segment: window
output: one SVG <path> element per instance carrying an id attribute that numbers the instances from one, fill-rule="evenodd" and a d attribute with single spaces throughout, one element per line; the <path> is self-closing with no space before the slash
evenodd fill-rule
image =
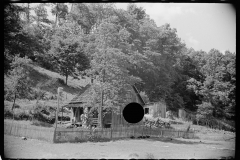
<path id="1" fill-rule="evenodd" d="M 145 110 L 144 108 L 145 114 L 149 114 L 149 108 L 145 108 Z"/>

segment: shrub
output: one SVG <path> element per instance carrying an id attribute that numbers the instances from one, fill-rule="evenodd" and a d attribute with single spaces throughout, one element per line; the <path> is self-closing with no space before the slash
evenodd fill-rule
<path id="1" fill-rule="evenodd" d="M 41 90 L 40 88 L 35 88 L 37 89 L 33 89 L 31 94 L 31 98 L 32 100 L 36 99 L 40 99 L 40 100 L 45 98 L 46 91 Z"/>
<path id="2" fill-rule="evenodd" d="M 13 114 L 13 113 L 11 109 L 5 108 L 4 109 L 4 118 L 11 118 L 12 120 Z"/>
<path id="3" fill-rule="evenodd" d="M 57 80 L 60 84 L 65 85 L 65 83 L 63 79 L 59 78 L 57 78 Z"/>
<path id="4" fill-rule="evenodd" d="M 34 119 L 39 121 L 48 123 L 53 124 L 55 121 L 55 112 L 53 113 L 51 112 L 49 108 L 50 108 L 49 106 L 45 106 L 45 105 L 41 103 L 37 103 L 33 111 L 32 112 Z"/>

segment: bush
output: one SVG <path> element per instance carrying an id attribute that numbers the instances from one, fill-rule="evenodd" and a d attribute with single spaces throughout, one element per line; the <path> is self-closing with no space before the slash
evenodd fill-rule
<path id="1" fill-rule="evenodd" d="M 17 120 L 27 120 L 31 119 L 32 116 L 30 114 L 27 110 L 18 109 L 14 109 L 14 119 Z"/>
<path id="2" fill-rule="evenodd" d="M 63 79 L 59 78 L 57 78 L 57 80 L 60 84 L 65 85 L 65 83 Z"/>
<path id="3" fill-rule="evenodd" d="M 41 103 L 38 103 L 34 109 L 33 112 L 34 119 L 38 120 L 38 121 L 47 123 L 52 124 L 56 123 L 55 122 L 55 113 L 56 109 L 50 106 L 45 105 Z M 66 116 L 60 117 L 62 116 L 58 116 L 58 120 L 69 121 L 70 121 L 70 117 Z"/>
<path id="4" fill-rule="evenodd" d="M 39 89 L 41 88 L 37 88 L 33 90 L 32 89 L 31 98 L 32 99 L 40 99 L 41 100 L 46 99 L 46 91 Z"/>
<path id="5" fill-rule="evenodd" d="M 8 118 L 12 119 L 13 117 L 13 113 L 11 109 L 5 108 L 4 109 L 4 118 Z"/>
<path id="6" fill-rule="evenodd" d="M 41 103 L 37 103 L 33 111 L 32 112 L 34 119 L 39 121 L 48 123 L 53 124 L 55 121 L 55 112 L 51 112 L 50 109 L 50 107 L 49 106 L 45 106 L 45 105 Z"/>

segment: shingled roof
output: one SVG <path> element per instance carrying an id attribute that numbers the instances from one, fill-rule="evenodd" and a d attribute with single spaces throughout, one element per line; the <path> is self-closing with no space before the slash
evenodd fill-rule
<path id="1" fill-rule="evenodd" d="M 132 87 L 137 96 L 141 102 L 142 105 L 144 106 L 146 104 L 142 98 L 140 94 L 135 86 L 136 85 L 132 85 Z"/>
<path id="2" fill-rule="evenodd" d="M 87 85 L 81 89 L 77 95 L 71 100 L 69 104 L 83 103 L 85 101 L 84 98 L 89 94 L 91 87 L 91 85 L 89 84 Z"/>
<path id="3" fill-rule="evenodd" d="M 81 104 L 86 102 L 87 96 L 90 94 L 91 88 L 92 87 L 91 84 L 89 84 L 87 85 L 81 89 L 77 95 L 71 100 L 69 104 L 65 105 L 65 107 L 81 107 Z M 140 95 L 137 89 L 134 85 L 131 85 L 133 89 L 136 94 L 142 105 L 145 105 L 146 104 Z"/>

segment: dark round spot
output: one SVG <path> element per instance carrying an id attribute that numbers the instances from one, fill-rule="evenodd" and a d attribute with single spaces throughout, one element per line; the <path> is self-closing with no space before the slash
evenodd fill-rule
<path id="1" fill-rule="evenodd" d="M 125 120 L 129 123 L 137 123 L 141 121 L 143 119 L 144 115 L 144 111 L 143 107 L 138 103 L 134 102 L 133 103 L 129 103 L 123 110 L 123 116 Z"/>

